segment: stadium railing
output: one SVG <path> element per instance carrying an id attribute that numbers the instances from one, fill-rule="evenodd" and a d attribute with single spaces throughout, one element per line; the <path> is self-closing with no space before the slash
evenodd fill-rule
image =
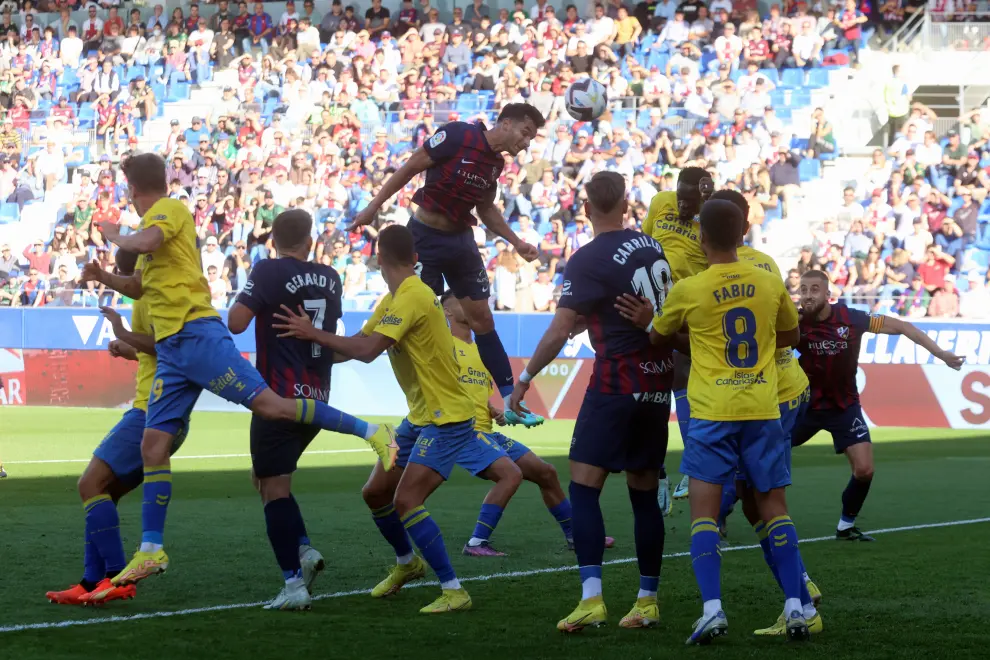
<path id="1" fill-rule="evenodd" d="M 938 51 L 944 50 L 965 51 L 986 51 L 990 45 L 990 22 L 985 14 L 959 12 L 952 14 L 951 20 L 942 20 L 941 17 L 931 12 L 926 12 L 921 33 L 923 49 Z"/>

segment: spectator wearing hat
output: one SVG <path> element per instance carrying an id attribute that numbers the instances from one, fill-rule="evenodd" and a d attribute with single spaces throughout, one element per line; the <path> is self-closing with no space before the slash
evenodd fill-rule
<path id="1" fill-rule="evenodd" d="M 966 290 L 959 294 L 959 312 L 960 316 L 973 319 L 986 320 L 990 319 L 990 289 L 987 282 L 990 272 L 986 276 L 979 271 L 974 269 L 968 272 L 966 276 L 968 286 Z"/>
<path id="2" fill-rule="evenodd" d="M 943 286 L 934 291 L 928 308 L 928 317 L 935 318 L 954 318 L 959 315 L 960 303 L 960 299 L 958 290 L 955 285 L 955 276 L 950 273 L 945 275 Z"/>
<path id="3" fill-rule="evenodd" d="M 287 0 L 285 4 L 285 10 L 280 17 L 277 26 L 277 32 L 282 33 L 288 30 L 290 22 L 298 23 L 299 19 L 299 14 L 296 10 L 295 0 Z"/>
<path id="4" fill-rule="evenodd" d="M 39 238 L 23 250 L 23 257 L 27 260 L 30 269 L 43 274 L 47 278 L 51 271 L 52 254 L 46 250 L 45 241 Z"/>
<path id="5" fill-rule="evenodd" d="M 205 239 L 201 254 L 203 272 L 206 276 L 208 268 L 213 267 L 217 268 L 218 273 L 221 272 L 225 261 L 225 255 L 219 248 L 219 243 L 216 236 L 210 235 Z"/>
<path id="6" fill-rule="evenodd" d="M 990 186 L 990 177 L 984 169 L 980 167 L 980 153 L 972 150 L 968 152 L 966 162 L 962 165 L 956 168 L 953 186 L 957 194 L 964 189 L 969 189 L 973 198 L 977 203 L 981 203 L 986 199 L 988 190 Z"/>
<path id="7" fill-rule="evenodd" d="M 47 293 L 49 289 L 49 285 L 47 277 L 48 273 L 43 273 L 41 269 L 31 266 L 28 271 L 28 277 L 21 285 L 19 292 L 19 300 L 20 306 L 27 307 L 40 307 L 47 303 Z"/>
<path id="8" fill-rule="evenodd" d="M 962 188 L 959 192 L 962 199 L 963 203 L 953 214 L 952 218 L 961 230 L 962 234 L 962 239 L 965 247 L 975 242 L 979 222 L 979 205 L 973 199 L 974 195 L 972 189 L 968 188 Z"/>

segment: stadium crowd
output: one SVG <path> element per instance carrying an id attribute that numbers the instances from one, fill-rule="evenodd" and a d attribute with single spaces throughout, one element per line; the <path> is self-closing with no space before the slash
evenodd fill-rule
<path id="1" fill-rule="evenodd" d="M 540 248 L 540 260 L 529 264 L 482 227 L 475 227 L 477 243 L 486 249 L 495 310 L 553 311 L 563 265 L 593 237 L 583 209 L 583 183 L 599 170 L 616 170 L 628 180 L 631 225 L 640 225 L 656 192 L 672 190 L 678 168 L 698 164 L 711 170 L 716 186 L 739 189 L 750 202 L 750 242 L 759 248 L 777 224 L 806 222 L 790 213 L 801 188 L 841 151 L 826 112 L 811 106 L 811 92 L 857 63 L 867 35 L 877 27 L 889 32 L 921 3 L 787 2 L 760 18 L 753 3 L 660 1 L 628 6 L 617 0 L 556 7 L 544 0 L 494 11 L 478 0 L 443 15 L 426 0 L 404 0 L 395 15 L 376 0 L 362 7 L 289 0 L 277 16 L 264 4 L 221 0 L 207 10 L 194 3 L 167 12 L 162 5 L 129 8 L 119 1 L 0 2 L 0 225 L 22 222 L 56 203 L 58 212 L 23 244 L 4 244 L 0 256 L 0 306 L 87 305 L 125 302 L 98 287 L 77 285 L 81 264 L 93 259 L 111 269 L 115 259 L 99 228 L 107 222 L 134 228 L 139 222 L 118 165 L 141 147 L 157 149 L 167 160 L 172 196 L 189 203 L 202 246 L 203 266 L 217 307 L 226 307 L 259 260 L 275 256 L 269 228 L 281 209 L 304 208 L 315 216 L 313 257 L 341 272 L 348 309 L 368 309 L 386 287 L 376 268 L 376 236 L 384 225 L 407 222 L 415 182 L 385 207 L 373 225 L 349 233 L 347 220 L 366 205 L 389 175 L 440 126 L 449 121 L 491 121 L 504 103 L 526 100 L 549 118 L 527 151 L 506 160 L 498 202 L 520 237 Z M 792 289 L 803 269 L 822 268 L 847 302 L 907 316 L 990 318 L 987 266 L 990 249 L 990 114 L 973 112 L 940 142 L 933 130 L 931 111 L 912 100 L 896 69 L 884 93 L 891 119 L 891 146 L 877 151 L 860 185 L 844 189 L 822 228 L 808 225 L 809 242 L 787 282 Z M 608 112 L 593 123 L 574 122 L 563 108 L 563 92 L 574 79 L 590 75 L 604 83 L 612 101 Z M 189 123 L 171 117 L 170 107 L 187 99 L 192 88 L 215 95 Z M 170 119 L 169 135 L 158 144 L 142 145 L 145 125 Z"/>

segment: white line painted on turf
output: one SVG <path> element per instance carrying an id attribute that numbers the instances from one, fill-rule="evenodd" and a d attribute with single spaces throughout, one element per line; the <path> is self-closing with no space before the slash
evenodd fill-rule
<path id="1" fill-rule="evenodd" d="M 260 601 L 249 603 L 236 603 L 169 611 L 163 611 L 85 619 L 0 626 L 0 633 L 18 632 L 36 630 L 44 630 L 161 618 L 260 607 L 269 601 Z M 547 568 L 495 573 L 486 575 L 460 578 L 460 582 L 486 582 L 494 580 L 564 572 L 577 570 L 575 565 L 548 567 Z M 990 517 L 886 528 L 867 532 L 874 535 L 985 523 L 990 523 Z M 368 589 L 335 592 L 314 596 L 313 600 L 333 599 L 358 595 L 368 595 Z M 722 548 L 723 552 L 758 549 L 759 544 L 733 546 Z M 801 545 L 833 540 L 835 536 L 823 536 L 800 540 Z M 636 562 L 635 556 L 603 562 L 605 566 Z M 404 589 L 409 589 L 439 585 L 434 580 L 407 585 Z M 663 559 L 669 559 L 690 556 L 690 552 L 679 552 L 665 555 Z"/>
<path id="2" fill-rule="evenodd" d="M 243 458 L 251 458 L 251 453 L 236 453 L 232 454 L 191 455 L 173 455 L 170 460 L 193 460 L 216 459 Z M 87 458 L 84 459 L 61 459 L 39 460 L 17 461 L 8 461 L 7 465 L 51 464 L 78 463 L 89 463 L 91 459 Z M 369 457 L 371 454 L 368 449 L 314 450 L 306 451 L 304 455 L 327 454 L 339 454 L 369 452 Z"/>
<path id="3" fill-rule="evenodd" d="M 583 360 L 579 359 L 574 364 L 566 380 L 549 411 L 548 418 L 554 418 L 559 408 L 566 396 L 583 364 Z"/>

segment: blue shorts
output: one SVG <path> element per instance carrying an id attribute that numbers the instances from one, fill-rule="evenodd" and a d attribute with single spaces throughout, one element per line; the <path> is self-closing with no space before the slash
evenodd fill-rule
<path id="1" fill-rule="evenodd" d="M 835 454 L 843 454 L 848 447 L 858 444 L 871 442 L 870 431 L 863 415 L 861 406 L 856 404 L 844 410 L 831 409 L 807 410 L 801 422 L 795 430 L 791 438 L 792 446 L 800 446 L 809 440 L 821 431 L 828 431 L 832 437 Z"/>
<path id="2" fill-rule="evenodd" d="M 188 417 L 201 392 L 206 389 L 230 402 L 249 407 L 254 398 L 268 387 L 261 375 L 238 351 L 226 327 L 218 316 L 191 320 L 177 333 L 156 343 L 158 363 L 149 403 L 146 426 L 174 434 L 181 426 L 181 421 Z"/>
<path id="3" fill-rule="evenodd" d="M 141 453 L 141 445 L 146 422 L 146 412 L 137 408 L 132 408 L 124 413 L 121 419 L 105 437 L 94 451 L 93 455 L 107 464 L 117 479 L 125 484 L 133 486 L 143 482 L 143 461 Z M 188 418 L 182 420 L 182 425 L 174 439 L 170 453 L 174 454 L 181 446 L 187 435 L 189 422 Z"/>
<path id="4" fill-rule="evenodd" d="M 415 249 L 419 257 L 420 277 L 439 297 L 445 291 L 444 281 L 457 299 L 466 298 L 473 300 L 488 300 L 490 293 L 489 279 L 478 249 L 473 232 L 470 228 L 454 233 L 437 230 L 413 218 L 407 225 L 413 236 Z"/>
<path id="5" fill-rule="evenodd" d="M 423 465 L 439 473 L 446 481 L 457 463 L 463 451 L 473 443 L 477 443 L 477 438 L 473 418 L 467 421 L 440 425 L 423 426 L 406 463 Z"/>
<path id="6" fill-rule="evenodd" d="M 790 401 L 779 404 L 781 429 L 783 433 L 782 438 L 787 455 L 786 460 L 789 468 L 791 464 L 791 437 L 794 430 L 805 414 L 810 398 L 810 390 L 806 388 L 802 394 Z M 748 481 L 742 471 L 737 467 L 736 477 L 737 481 Z"/>
<path id="7" fill-rule="evenodd" d="M 405 417 L 396 429 L 396 441 L 399 448 L 395 462 L 395 466 L 399 468 L 405 468 L 409 460 L 410 455 L 415 444 L 421 432 L 426 427 L 413 424 Z"/>
<path id="8" fill-rule="evenodd" d="M 531 450 L 522 443 L 512 439 L 499 432 L 493 432 L 486 434 L 488 438 L 498 444 L 505 452 L 508 457 L 515 463 L 519 460 Z"/>
<path id="9" fill-rule="evenodd" d="M 764 493 L 773 489 L 790 485 L 790 449 L 786 445 L 779 420 L 756 420 L 736 422 L 700 420 L 692 418 L 689 425 L 689 441 L 685 447 L 680 469 L 681 473 L 708 483 L 728 485 L 736 478 L 737 465 L 743 477 L 757 491 Z"/>
<path id="10" fill-rule="evenodd" d="M 489 436 L 483 433 L 475 431 L 475 441 L 465 445 L 457 457 L 456 465 L 468 471 L 474 476 L 478 476 L 499 459 L 507 456 L 507 453 L 499 443 Z"/>
<path id="11" fill-rule="evenodd" d="M 635 394 L 605 394 L 590 390 L 585 395 L 575 425 L 569 453 L 570 460 L 595 466 L 612 472 L 650 470 L 661 470 L 664 464 L 667 447 L 671 392 L 655 392 Z"/>

